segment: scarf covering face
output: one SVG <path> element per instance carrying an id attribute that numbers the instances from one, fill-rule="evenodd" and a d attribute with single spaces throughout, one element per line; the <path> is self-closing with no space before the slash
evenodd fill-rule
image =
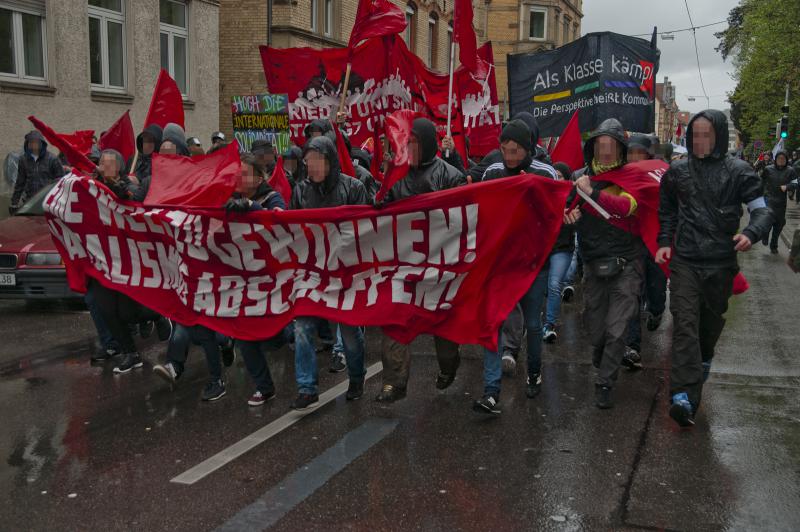
<path id="1" fill-rule="evenodd" d="M 622 160 L 620 159 L 616 161 L 607 165 L 601 164 L 595 160 L 592 160 L 592 169 L 594 174 L 597 175 L 620 168 L 623 164 Z"/>

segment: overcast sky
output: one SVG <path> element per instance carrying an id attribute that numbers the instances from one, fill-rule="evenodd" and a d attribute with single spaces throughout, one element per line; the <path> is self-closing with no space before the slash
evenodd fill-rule
<path id="1" fill-rule="evenodd" d="M 691 27 L 683 0 L 640 0 L 636 2 L 629 0 L 583 0 L 584 17 L 582 23 L 582 34 L 601 31 L 610 31 L 628 35 L 652 33 L 653 26 L 657 26 L 659 32 Z M 661 62 L 656 81 L 661 82 L 666 75 L 676 88 L 679 109 L 695 112 L 707 108 L 705 97 L 697 97 L 694 102 L 688 101 L 687 96 L 699 96 L 703 94 L 698 72 L 692 33 L 688 32 L 675 33 L 675 41 L 659 39 L 658 46 L 661 51 Z M 726 28 L 726 23 L 696 30 L 697 43 L 703 80 L 712 108 L 728 109 L 727 93 L 733 90 L 736 84 L 732 78 L 733 66 L 730 59 L 724 63 L 719 53 L 715 51 L 718 41 L 713 34 Z M 738 0 L 687 0 L 695 27 L 726 20 L 730 9 L 739 4 Z"/>

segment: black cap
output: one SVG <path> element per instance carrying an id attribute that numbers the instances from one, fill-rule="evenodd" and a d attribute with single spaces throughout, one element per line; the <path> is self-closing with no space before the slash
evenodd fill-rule
<path id="1" fill-rule="evenodd" d="M 531 152 L 532 148 L 531 141 L 531 132 L 527 125 L 521 120 L 515 119 L 508 122 L 502 131 L 500 138 L 501 143 L 508 140 L 511 140 L 521 145 L 527 152 Z"/>

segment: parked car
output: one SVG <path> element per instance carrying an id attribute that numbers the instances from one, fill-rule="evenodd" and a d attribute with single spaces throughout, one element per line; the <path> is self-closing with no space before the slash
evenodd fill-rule
<path id="1" fill-rule="evenodd" d="M 41 190 L 24 204 L 15 215 L 0 222 L 0 299 L 68 299 L 81 298 L 82 295 L 69 290 L 64 264 L 52 240 L 50 231 L 44 214 L 43 201 L 54 185 L 49 185 Z"/>

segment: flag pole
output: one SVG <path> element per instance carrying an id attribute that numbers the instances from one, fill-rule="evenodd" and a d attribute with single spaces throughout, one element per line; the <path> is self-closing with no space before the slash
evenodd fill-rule
<path id="1" fill-rule="evenodd" d="M 455 45 L 456 47 L 455 39 L 451 43 L 449 69 L 449 77 L 448 100 L 447 125 L 447 136 L 452 138 L 451 131 L 452 107 L 452 100 L 454 68 Z M 449 158 L 449 148 L 445 153 L 445 157 Z"/>
<path id="2" fill-rule="evenodd" d="M 351 72 L 352 62 L 348 61 L 345 74 L 344 83 L 342 87 L 342 90 L 338 112 L 338 113 L 342 113 L 344 110 L 347 88 L 349 85 L 349 81 Z"/>

